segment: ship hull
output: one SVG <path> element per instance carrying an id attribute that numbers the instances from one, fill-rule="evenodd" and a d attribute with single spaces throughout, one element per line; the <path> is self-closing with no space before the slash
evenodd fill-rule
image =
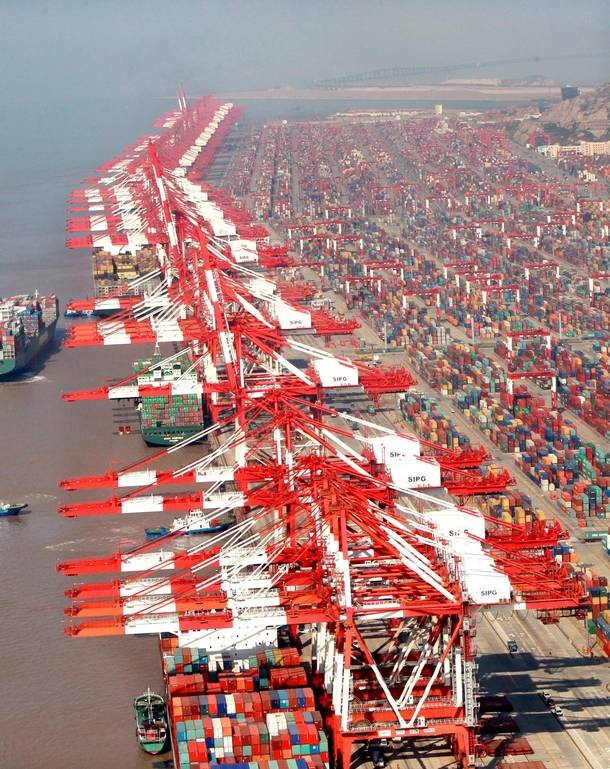
<path id="1" fill-rule="evenodd" d="M 229 525 L 225 523 L 212 526 L 206 527 L 184 529 L 177 532 L 182 535 L 187 534 L 205 534 L 224 531 Z M 154 527 L 146 528 L 145 531 L 147 539 L 155 539 L 166 535 L 172 532 L 171 528 L 162 526 Z"/>
<path id="2" fill-rule="evenodd" d="M 57 323 L 57 319 L 47 325 L 43 332 L 38 336 L 32 339 L 25 350 L 21 352 L 14 358 L 0 359 L 0 378 L 15 375 L 22 371 L 48 348 L 53 340 Z"/>
<path id="3" fill-rule="evenodd" d="M 189 534 L 204 534 L 223 531 L 229 526 L 225 524 L 220 524 L 216 526 L 212 526 L 204 528 L 199 528 L 189 529 L 184 533 Z"/>
<path id="4" fill-rule="evenodd" d="M 142 427 L 142 437 L 148 446 L 171 446 L 204 430 L 204 424 L 196 425 L 169 425 L 157 427 Z"/>
<path id="5" fill-rule="evenodd" d="M 163 752 L 167 751 L 167 741 L 164 739 L 163 741 L 145 742 L 138 738 L 138 744 L 141 749 L 147 753 L 151 755 L 156 755 Z"/>
<path id="6" fill-rule="evenodd" d="M 9 516 L 13 516 L 19 514 L 23 509 L 27 507 L 27 503 L 17 503 L 13 504 L 0 508 L 0 517 Z"/>
<path id="7" fill-rule="evenodd" d="M 152 755 L 156 755 L 167 750 L 169 736 L 167 726 L 167 719 L 165 703 L 159 695 L 150 692 L 138 698 L 133 702 L 136 713 L 136 736 L 139 747 L 144 751 Z"/>

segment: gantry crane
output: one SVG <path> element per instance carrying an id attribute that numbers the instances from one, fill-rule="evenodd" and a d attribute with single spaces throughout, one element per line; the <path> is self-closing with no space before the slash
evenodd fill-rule
<path id="1" fill-rule="evenodd" d="M 557 408 L 557 372 L 552 370 L 531 370 L 519 372 L 511 372 L 507 373 L 509 402 L 511 409 L 513 405 L 514 385 L 514 381 L 521 379 L 530 379 L 539 380 L 549 379 L 551 382 L 551 395 L 553 408 Z"/>
<path id="2" fill-rule="evenodd" d="M 512 361 L 515 357 L 513 349 L 513 340 L 522 338 L 531 339 L 539 338 L 544 340 L 546 353 L 546 359 L 550 361 L 551 355 L 551 332 L 543 329 L 527 329 L 525 330 L 507 332 L 507 346 L 509 354 L 509 359 Z"/>
<path id="3" fill-rule="evenodd" d="M 482 488 L 502 490 L 511 479 L 506 474 L 463 472 L 477 467 L 487 454 L 475 449 L 450 452 L 369 420 L 351 417 L 364 434 L 333 425 L 332 416 L 338 414 L 324 403 L 324 390 L 357 386 L 372 395 L 407 390 L 414 380 L 403 368 L 377 370 L 316 350 L 302 339 L 319 328 L 313 313 L 241 279 L 252 277 L 204 228 L 196 191 L 175 178 L 187 179 L 192 155 L 172 142 L 157 142 L 170 160 L 160 162 L 163 153 L 148 145 L 149 167 L 140 156 L 131 159 L 132 171 L 148 180 L 150 197 L 161 210 L 154 215 L 163 233 L 166 258 L 162 288 L 93 330 L 73 334 L 69 344 L 133 343 L 141 340 L 190 342 L 194 363 L 204 371 L 202 387 L 214 423 L 199 436 L 217 441 L 207 454 L 175 470 L 153 470 L 154 461 L 172 456 L 197 436 L 124 469 L 84 479 L 65 480 L 64 489 L 112 487 L 112 498 L 101 502 L 79 502 L 59 509 L 65 515 L 206 508 L 224 512 L 241 508 L 244 512 L 234 527 L 215 535 L 204 546 L 176 549 L 175 535 L 104 558 L 85 558 L 57 565 L 67 575 L 117 574 L 111 581 L 73 587 L 69 594 L 71 623 L 65 632 L 74 637 L 161 633 L 176 634 L 185 645 L 205 635 L 208 644 L 235 646 L 246 640 L 268 638 L 268 628 L 312 626 L 312 666 L 319 704 L 331 735 L 336 766 L 349 767 L 352 742 L 377 739 L 382 725 L 390 738 L 417 738 L 443 734 L 452 744 L 461 767 L 474 766 L 477 722 L 476 674 L 473 648 L 477 612 L 534 609 L 544 619 L 559 611 L 581 613 L 587 606 L 581 583 L 560 564 L 551 551 L 563 533 L 558 527 L 520 526 L 488 519 L 477 511 L 456 504 L 441 490 L 441 478 L 460 497 L 470 497 Z M 131 377 L 87 394 L 71 394 L 68 398 L 111 397 L 120 391 L 142 394 L 142 383 Z M 180 114 L 169 117 L 188 137 L 197 135 L 196 112 L 181 104 Z M 182 484 L 190 488 L 172 495 L 157 494 L 159 486 Z M 184 176 L 167 178 L 167 168 L 185 168 Z M 295 366 L 295 356 L 307 356 L 309 368 Z M 118 497 L 114 489 L 130 489 Z"/>

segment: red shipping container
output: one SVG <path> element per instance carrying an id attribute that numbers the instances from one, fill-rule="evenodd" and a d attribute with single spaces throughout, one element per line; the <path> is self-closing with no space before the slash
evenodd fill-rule
<path id="1" fill-rule="evenodd" d="M 270 670 L 270 679 L 274 689 L 289 687 L 300 687 L 307 686 L 307 675 L 303 666 L 294 666 L 296 667 L 276 668 Z"/>

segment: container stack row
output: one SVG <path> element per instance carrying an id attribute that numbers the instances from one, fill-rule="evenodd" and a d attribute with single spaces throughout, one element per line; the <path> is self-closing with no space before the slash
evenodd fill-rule
<path id="1" fill-rule="evenodd" d="M 526 494 L 514 489 L 500 494 L 484 495 L 477 498 L 477 505 L 482 512 L 490 517 L 507 524 L 515 523 L 519 525 L 524 525 L 536 520 L 543 524 L 547 522 L 547 515 L 540 509 L 534 507 L 531 498 Z"/>
<path id="2" fill-rule="evenodd" d="M 584 576 L 584 580 L 585 588 L 591 600 L 591 610 L 592 618 L 596 619 L 601 616 L 607 618 L 608 616 L 608 580 L 605 576 L 597 575 L 591 568 L 586 568 Z"/>
<path id="3" fill-rule="evenodd" d="M 420 344 L 416 346 L 406 345 L 406 353 L 409 360 L 433 387 L 445 395 L 450 395 L 473 384 L 491 393 L 499 392 L 506 383 L 506 372 L 496 363 L 485 356 L 473 345 L 452 341 L 435 349 Z"/>
<path id="4" fill-rule="evenodd" d="M 422 395 L 409 394 L 401 402 L 400 406 L 402 415 L 408 425 L 412 427 L 415 433 L 425 440 L 445 448 L 453 449 L 469 444 L 469 439 L 465 436 L 461 435 L 447 416 L 438 406 L 435 401 Z"/>
<path id="5" fill-rule="evenodd" d="M 409 359 L 431 384 L 445 394 L 455 393 L 455 405 L 504 453 L 515 454 L 516 465 L 541 487 L 542 491 L 559 492 L 557 503 L 562 512 L 579 520 L 579 526 L 593 525 L 593 518 L 610 516 L 610 459 L 605 452 L 591 444 L 582 444 L 576 425 L 565 415 L 547 408 L 543 398 L 536 398 L 525 385 L 515 385 L 513 407 L 509 409 L 505 373 L 496 363 L 486 358 L 477 347 L 467 344 L 454 342 L 441 350 L 420 346 L 406 348 Z M 438 443 L 438 434 L 431 429 L 431 416 L 414 400 L 403 402 L 403 416 L 422 437 Z M 596 376 L 602 372 L 589 366 L 583 373 Z M 488 394 L 500 390 L 501 402 L 497 403 Z M 558 361 L 565 368 L 565 356 Z M 600 418 L 606 415 L 602 410 Z"/>
<path id="6" fill-rule="evenodd" d="M 142 398 L 141 421 L 143 427 L 176 426 L 186 426 L 201 425 L 203 421 L 203 413 L 201 396 L 196 394 L 188 394 L 186 395 L 160 396 L 146 396 Z"/>
<path id="7" fill-rule="evenodd" d="M 610 656 L 610 616 L 605 617 L 599 617 L 594 620 L 595 630 L 596 636 L 606 655 Z M 608 611 L 604 613 L 608 616 Z"/>
<path id="8" fill-rule="evenodd" d="M 610 374 L 608 356 L 604 353 L 596 353 L 588 354 L 563 348 L 555 358 L 558 374 L 558 391 L 560 400 L 563 406 L 573 411 L 603 437 L 610 438 Z"/>

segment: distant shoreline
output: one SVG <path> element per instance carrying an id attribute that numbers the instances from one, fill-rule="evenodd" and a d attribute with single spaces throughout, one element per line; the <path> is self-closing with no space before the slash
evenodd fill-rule
<path id="1" fill-rule="evenodd" d="M 295 89 L 288 86 L 261 91 L 241 92 L 224 92 L 213 94 L 217 98 L 228 99 L 236 101 L 248 100 L 350 100 L 403 101 L 407 100 L 426 101 L 497 101 L 502 102 L 541 99 L 561 99 L 561 90 L 559 86 L 504 86 L 421 85 L 400 87 L 364 87 L 331 89 Z M 580 90 L 584 92 L 594 89 L 585 87 Z"/>

